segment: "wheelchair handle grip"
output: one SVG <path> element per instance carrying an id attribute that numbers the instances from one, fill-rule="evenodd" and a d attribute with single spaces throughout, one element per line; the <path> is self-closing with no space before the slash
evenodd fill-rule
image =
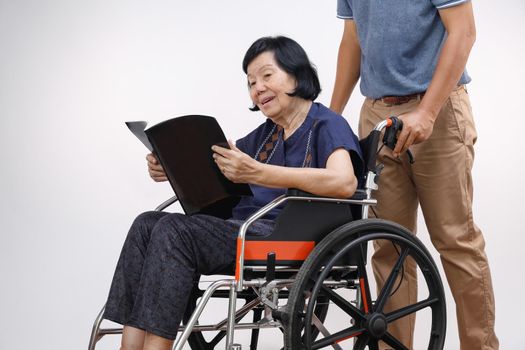
<path id="1" fill-rule="evenodd" d="M 390 148 L 390 149 L 394 149 L 396 145 L 398 138 L 398 134 L 403 128 L 403 124 L 402 120 L 395 116 L 390 116 L 386 121 L 386 129 L 383 138 L 383 144 Z M 411 163 L 412 165 L 415 161 L 414 157 L 410 149 L 407 149 L 406 152 L 409 158 L 410 165 Z"/>

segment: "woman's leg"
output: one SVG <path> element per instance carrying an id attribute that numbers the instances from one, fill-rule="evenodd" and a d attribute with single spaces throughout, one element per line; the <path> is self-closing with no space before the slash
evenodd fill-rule
<path id="1" fill-rule="evenodd" d="M 157 221 L 168 213 L 158 212 L 147 212 L 140 215 L 136 218 L 131 226 L 123 246 L 119 260 L 117 264 L 105 309 L 104 318 L 125 325 L 129 318 L 134 304 L 147 249 L 150 240 L 151 232 Z M 131 336 L 130 341 L 125 344 L 135 344 L 133 333 L 124 332 L 123 337 L 123 347 L 129 333 Z M 143 339 L 144 334 L 142 334 L 142 343 Z"/>
<path id="2" fill-rule="evenodd" d="M 156 335 L 151 333 L 146 333 L 145 341 L 144 343 L 143 350 L 171 350 L 174 342 L 174 340 L 167 339 Z"/>
<path id="3" fill-rule="evenodd" d="M 104 318 L 125 325 L 122 340 L 122 349 L 132 349 L 139 348 L 160 349 L 169 348 L 175 337 L 195 279 L 201 274 L 223 273 L 234 268 L 237 232 L 242 222 L 238 221 L 234 222 L 207 216 L 197 215 L 190 217 L 180 214 L 172 214 L 160 212 L 148 212 L 138 216 L 131 227 L 125 242 L 117 267 L 106 306 Z M 262 220 L 254 224 L 249 234 L 267 234 L 273 229 L 273 222 Z"/>
<path id="4" fill-rule="evenodd" d="M 186 307 L 196 278 L 202 274 L 214 274 L 231 270 L 233 272 L 235 263 L 236 239 L 240 223 L 227 221 L 213 217 L 201 215 L 187 216 L 180 214 L 171 214 L 162 218 L 155 226 L 152 232 L 133 311 L 127 324 L 147 331 L 145 348 L 149 346 L 148 339 L 158 344 L 169 344 L 167 340 L 174 340 L 177 334 L 181 319 Z M 273 227 L 273 223 L 263 227 L 256 225 L 256 233 L 270 232 Z M 165 338 L 166 342 L 162 343 L 161 339 L 152 336 L 153 334 Z"/>
<path id="5" fill-rule="evenodd" d="M 165 338 L 159 336 L 131 326 L 124 326 L 123 330 L 121 346 L 120 350 L 168 350 L 172 349 L 174 341 L 169 339 Z"/>
<path id="6" fill-rule="evenodd" d="M 128 326 L 124 326 L 122 336 L 121 346 L 121 350 L 142 350 L 144 346 L 145 340 L 146 332 L 140 329 L 134 327 Z"/>

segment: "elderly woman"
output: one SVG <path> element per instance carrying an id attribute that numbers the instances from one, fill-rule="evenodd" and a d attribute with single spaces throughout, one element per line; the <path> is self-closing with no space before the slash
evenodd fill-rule
<path id="1" fill-rule="evenodd" d="M 215 162 L 227 178 L 234 182 L 250 184 L 254 196 L 242 198 L 233 211 L 233 218 L 226 220 L 204 215 L 188 215 L 153 212 L 141 214 L 132 224 L 120 256 L 106 306 L 104 318 L 123 324 L 122 349 L 168 349 L 172 346 L 195 280 L 200 275 L 232 271 L 235 264 L 236 237 L 243 220 L 284 192 L 286 188 L 295 188 L 321 196 L 345 198 L 352 196 L 358 185 L 352 162 L 362 162 L 357 139 L 345 119 L 318 103 L 313 102 L 321 91 L 316 71 L 302 48 L 294 41 L 285 37 L 264 37 L 253 43 L 243 59 L 243 69 L 247 76 L 249 92 L 253 104 L 252 111 L 261 111 L 267 119 L 263 124 L 235 144 L 230 141 L 230 149 L 213 146 Z M 270 234 L 280 209 L 276 209 L 265 218 L 256 222 L 247 233 L 254 235 Z M 147 155 L 150 176 L 157 181 L 167 180 L 163 170 L 152 155 Z"/>

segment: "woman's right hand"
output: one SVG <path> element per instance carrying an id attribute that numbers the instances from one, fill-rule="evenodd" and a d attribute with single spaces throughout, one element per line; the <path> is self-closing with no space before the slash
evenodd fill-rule
<path id="1" fill-rule="evenodd" d="M 154 181 L 159 182 L 167 181 L 167 177 L 165 172 L 163 168 L 160 164 L 156 157 L 151 153 L 146 156 L 146 158 L 148 165 L 148 171 L 150 176 Z"/>

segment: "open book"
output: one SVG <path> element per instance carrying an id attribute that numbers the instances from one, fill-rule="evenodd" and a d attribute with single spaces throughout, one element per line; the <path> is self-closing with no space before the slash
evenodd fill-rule
<path id="1" fill-rule="evenodd" d="M 225 218 L 231 217 L 231 210 L 243 195 L 252 195 L 250 188 L 247 184 L 236 184 L 224 177 L 213 160 L 211 146 L 218 145 L 228 148 L 226 138 L 217 121 L 213 117 L 197 115 L 190 115 L 170 119 L 150 127 L 143 121 L 125 122 L 128 127 L 150 151 L 154 153 L 164 169 L 171 185 L 180 202 L 183 209 L 187 215 L 199 213 Z"/>

